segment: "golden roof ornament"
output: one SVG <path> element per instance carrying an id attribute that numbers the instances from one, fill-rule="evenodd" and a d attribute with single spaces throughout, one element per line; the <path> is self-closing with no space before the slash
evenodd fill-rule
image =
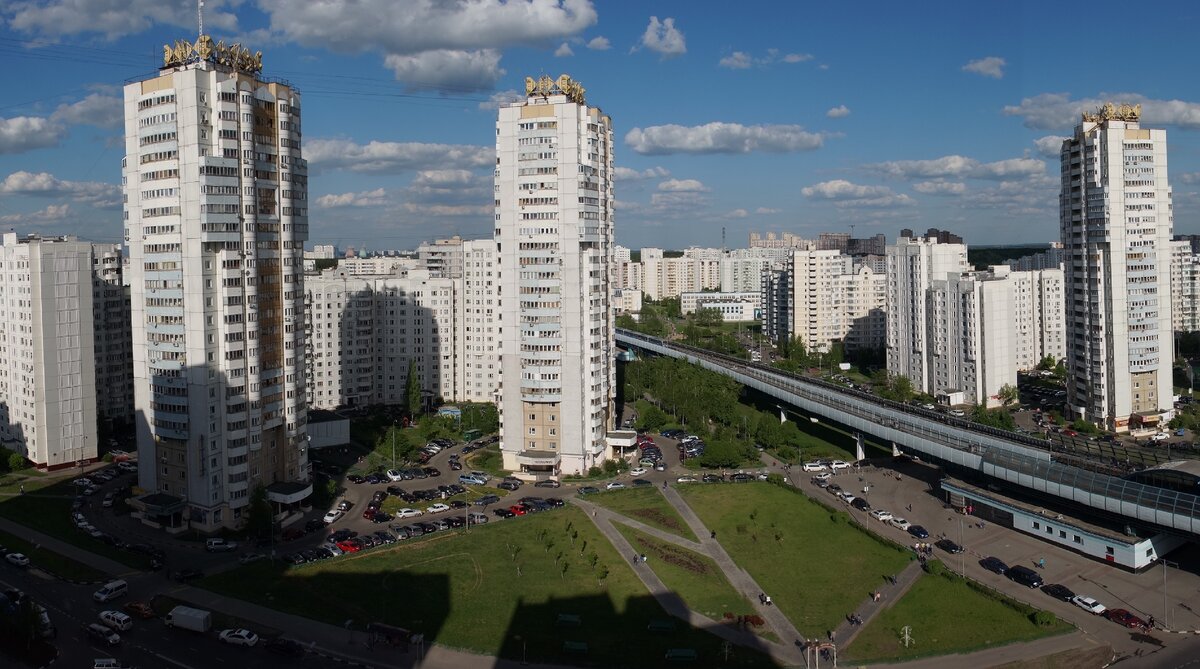
<path id="1" fill-rule="evenodd" d="M 1139 121 L 1142 108 L 1141 104 L 1132 105 L 1124 104 L 1117 106 L 1110 102 L 1103 104 L 1096 112 L 1084 112 L 1082 115 L 1082 121 L 1097 123 L 1111 120 L 1131 122 L 1135 122 Z"/>
<path id="2" fill-rule="evenodd" d="M 201 35 L 194 43 L 184 40 L 176 40 L 173 45 L 163 45 L 163 67 L 174 67 L 204 61 L 226 66 L 232 69 L 250 74 L 256 74 L 262 71 L 262 51 L 251 54 L 250 50 L 239 44 L 225 45 L 223 39 L 214 46 L 209 35 Z"/>
<path id="3" fill-rule="evenodd" d="M 526 76 L 525 81 L 525 91 L 527 97 L 537 96 L 542 97 L 558 94 L 566 96 L 569 100 L 578 104 L 585 104 L 585 89 L 579 82 L 574 80 L 568 74 L 562 74 L 556 80 L 544 75 L 536 79 Z"/>

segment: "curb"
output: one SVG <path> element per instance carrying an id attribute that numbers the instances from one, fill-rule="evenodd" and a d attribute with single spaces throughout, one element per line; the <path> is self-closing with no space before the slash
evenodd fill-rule
<path id="1" fill-rule="evenodd" d="M 36 570 L 45 574 L 58 581 L 76 585 L 102 585 L 112 580 L 111 578 L 98 580 L 81 580 L 73 579 L 61 576 L 54 572 L 39 566 L 34 566 L 30 570 Z"/>
<path id="2" fill-rule="evenodd" d="M 362 667 L 369 668 L 373 666 L 364 662 L 339 655 L 329 651 L 314 648 L 307 653 L 324 659 L 333 661 L 351 667 Z"/>

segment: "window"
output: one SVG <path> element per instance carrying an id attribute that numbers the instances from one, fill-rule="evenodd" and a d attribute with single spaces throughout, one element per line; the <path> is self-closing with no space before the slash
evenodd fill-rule
<path id="1" fill-rule="evenodd" d="M 1061 530 L 1059 532 L 1059 538 L 1065 539 L 1066 537 L 1067 536 L 1065 531 Z"/>
<path id="2" fill-rule="evenodd" d="M 1045 530 L 1047 534 L 1053 534 L 1053 528 L 1049 526 L 1046 526 Z"/>
<path id="3" fill-rule="evenodd" d="M 536 427 L 530 427 L 529 429 L 529 433 L 531 436 L 536 435 Z"/>
<path id="4" fill-rule="evenodd" d="M 1035 521 L 1034 523 L 1033 521 L 1033 529 L 1038 530 L 1040 530 L 1040 523 Z"/>
<path id="5" fill-rule="evenodd" d="M 1114 555 L 1114 548 L 1110 546 L 1106 546 L 1106 555 Z"/>
<path id="6" fill-rule="evenodd" d="M 1073 535 L 1073 539 L 1074 543 L 1078 544 L 1082 544 L 1083 543 L 1081 538 L 1080 535 Z"/>

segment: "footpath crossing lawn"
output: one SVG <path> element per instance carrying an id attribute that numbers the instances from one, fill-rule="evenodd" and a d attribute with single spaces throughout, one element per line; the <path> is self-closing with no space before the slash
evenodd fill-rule
<path id="1" fill-rule="evenodd" d="M 529 662 L 614 667 L 659 667 L 668 648 L 694 648 L 699 654 L 698 666 L 772 667 L 769 658 L 748 649 L 734 648 L 727 663 L 720 639 L 677 621 L 675 632 L 650 632 L 647 625 L 667 617 L 633 572 L 629 557 L 618 554 L 580 509 L 572 507 L 475 526 L 468 531 L 454 530 L 289 569 L 270 563 L 257 563 L 203 579 L 199 586 L 227 595 L 339 626 L 352 619 L 356 630 L 375 620 L 425 634 L 430 642 L 510 659 L 521 658 L 524 647 Z M 565 642 L 586 643 L 586 654 L 574 654 Z"/>
<path id="2" fill-rule="evenodd" d="M 883 543 L 855 525 L 844 512 L 832 512 L 797 492 L 769 483 L 694 484 L 678 487 L 680 493 L 706 526 L 717 531 L 717 539 L 741 569 L 745 569 L 806 638 L 823 637 L 836 626 L 890 576 L 899 573 L 911 559 L 906 550 Z"/>
<path id="3" fill-rule="evenodd" d="M 672 533 L 692 541 L 698 539 L 675 509 L 669 504 L 656 487 L 638 487 L 606 491 L 586 496 L 587 501 L 661 530 Z"/>
<path id="4" fill-rule="evenodd" d="M 879 614 L 840 655 L 839 659 L 852 662 L 901 661 L 927 656 L 966 652 L 1068 632 L 1071 627 L 1055 617 L 1052 625 L 1040 626 L 1034 623 L 1027 608 L 1014 602 L 1010 604 L 976 590 L 958 577 L 923 575 L 899 601 Z M 912 642 L 907 649 L 902 639 L 902 629 L 909 625 Z"/>
<path id="5" fill-rule="evenodd" d="M 24 539 L 0 530 L 0 545 L 11 552 L 20 552 L 27 556 L 33 566 L 42 568 L 58 576 L 75 580 L 86 581 L 102 580 L 110 576 L 104 572 L 93 568 L 61 554 L 38 546 Z"/>

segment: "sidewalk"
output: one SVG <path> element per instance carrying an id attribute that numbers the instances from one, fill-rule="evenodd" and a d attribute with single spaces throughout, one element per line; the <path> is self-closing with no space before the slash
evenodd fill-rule
<path id="1" fill-rule="evenodd" d="M 920 561 L 913 560 L 896 577 L 896 585 L 881 586 L 878 590 L 883 596 L 879 601 L 874 601 L 870 597 L 852 613 L 859 614 L 863 621 L 862 625 L 851 625 L 848 620 L 844 620 L 834 631 L 834 639 L 839 648 L 848 647 L 855 637 L 873 620 L 876 615 L 899 600 L 922 575 L 923 571 Z"/>
<path id="2" fill-rule="evenodd" d="M 124 564 L 96 554 L 58 539 L 6 518 L 0 517 L 0 529 L 25 539 L 78 562 L 108 574 L 113 577 L 125 577 L 143 573 Z"/>
<path id="3" fill-rule="evenodd" d="M 676 534 L 653 527 L 636 520 L 609 510 L 604 507 L 593 504 L 580 497 L 576 497 L 571 501 L 586 511 L 595 514 L 600 513 L 602 518 L 606 518 L 611 522 L 618 522 L 637 530 L 689 550 L 697 552 L 705 552 L 704 547 L 699 543 L 684 538 Z"/>

